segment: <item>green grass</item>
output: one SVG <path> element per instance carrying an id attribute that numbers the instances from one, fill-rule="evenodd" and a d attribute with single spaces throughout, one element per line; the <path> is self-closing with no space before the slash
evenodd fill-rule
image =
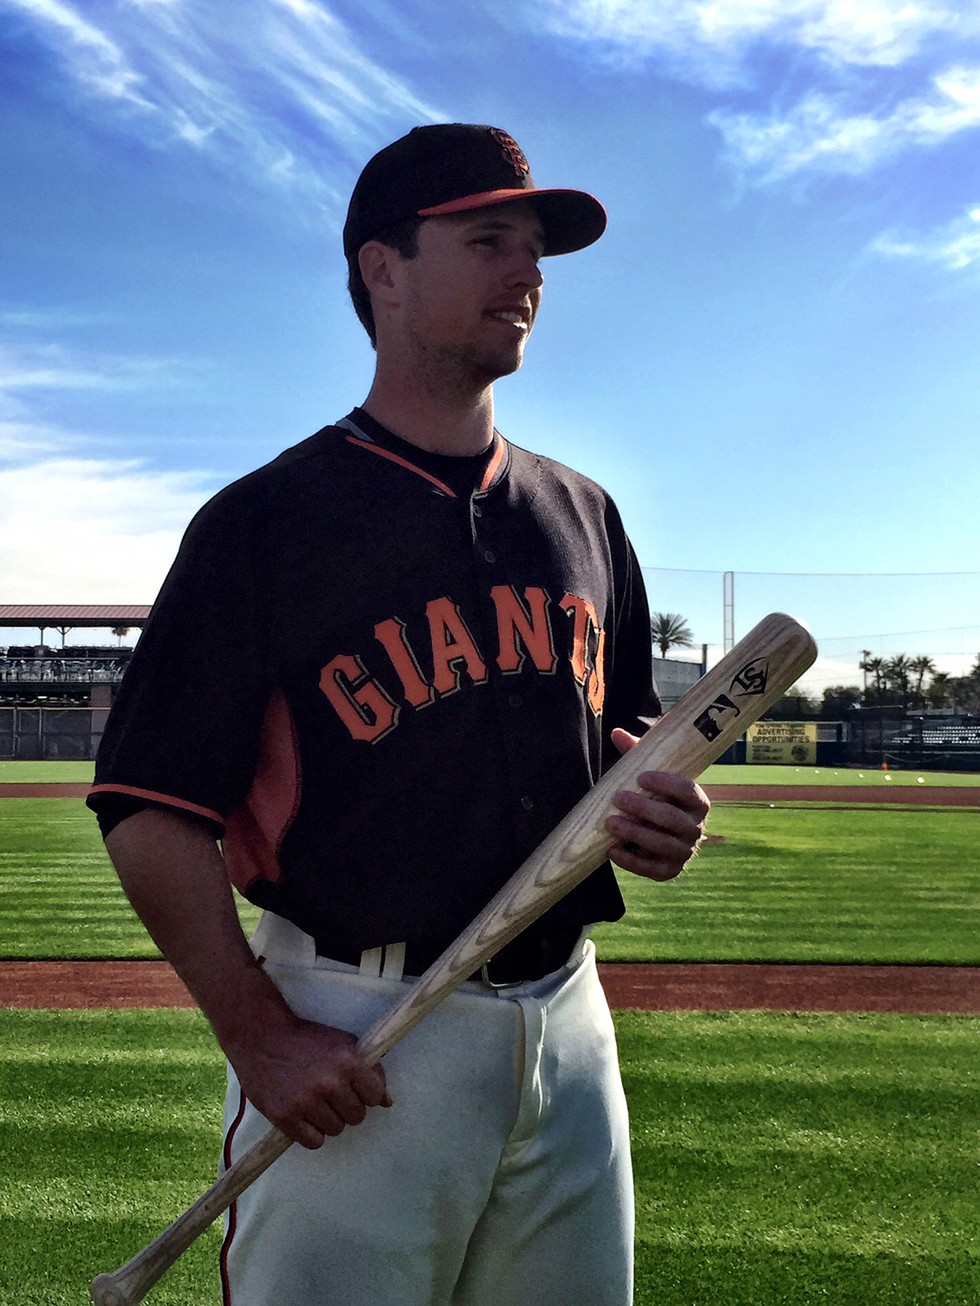
<path id="1" fill-rule="evenodd" d="M 617 1018 L 625 1083 L 631 1105 L 638 1195 L 638 1302 L 685 1306 L 965 1306 L 980 1300 L 980 1234 L 976 1218 L 980 1093 L 976 1073 L 977 1019 L 894 1016 L 814 1016 L 676 1013 L 649 1015 L 624 1012 Z"/>
<path id="2" fill-rule="evenodd" d="M 980 1298 L 975 1210 L 980 1094 L 975 1069 L 980 1020 L 970 1018 L 629 1012 L 616 1017 L 633 1125 L 638 1207 L 638 1306 L 968 1306 Z M 4 1254 L 0 1259 L 0 1306 L 82 1306 L 90 1278 L 127 1260 L 213 1182 L 220 1136 L 222 1060 L 197 1012 L 44 1012 L 0 1011 L 0 1205 Z M 221 1230 L 214 1226 L 161 1281 L 147 1301 L 154 1306 L 218 1306 L 215 1268 Z"/>
<path id="3" fill-rule="evenodd" d="M 980 874 L 975 851 L 980 813 L 970 810 L 849 810 L 717 805 L 709 817 L 709 829 L 725 842 L 705 844 L 695 862 L 673 883 L 658 884 L 627 875 L 620 876 L 629 911 L 624 920 L 596 930 L 597 945 L 604 960 L 709 960 L 980 963 Z M 0 801 L 0 955 L 8 957 L 154 957 L 159 956 L 126 901 L 103 848 L 96 823 L 80 799 L 18 799 Z M 244 922 L 251 929 L 258 914 L 248 904 L 239 903 Z"/>
<path id="4" fill-rule="evenodd" d="M 709 830 L 724 837 L 721 843 L 705 843 L 693 863 L 674 881 L 660 884 L 622 873 L 620 880 L 627 903 L 627 917 L 594 932 L 598 951 L 604 960 L 682 960 L 980 964 L 980 869 L 976 855 L 980 812 L 964 809 L 939 811 L 802 809 L 717 805 L 709 816 Z"/>
<path id="5" fill-rule="evenodd" d="M 0 783 L 91 783 L 94 773 L 94 761 L 0 761 Z"/>
<path id="6" fill-rule="evenodd" d="M 976 1218 L 978 1086 L 975 1070 L 980 1018 L 622 1012 L 616 1018 L 634 1129 L 638 1199 L 638 1306 L 970 1306 L 980 1299 Z M 218 1147 L 224 1067 L 202 1017 L 194 1011 L 0 1012 L 0 1306 L 83 1306 L 92 1276 L 129 1258 L 211 1184 Z M 976 811 L 802 809 L 717 805 L 709 825 L 725 842 L 707 844 L 686 874 L 666 886 L 623 877 L 631 913 L 598 936 L 603 957 L 980 962 L 980 872 L 976 868 Z M 120 891 L 91 815 L 78 799 L 11 799 L 0 803 L 0 947 L 7 956 L 156 956 Z M 154 1289 L 147 1306 L 218 1306 L 213 1266 L 221 1236 L 216 1227 Z"/>
<path id="7" fill-rule="evenodd" d="M 722 786 L 728 784 L 753 785 L 812 785 L 832 787 L 849 786 L 866 788 L 901 787 L 980 787 L 980 774 L 965 772 L 930 772 L 919 769 L 905 770 L 891 769 L 887 772 L 874 768 L 849 768 L 743 765 L 715 765 L 708 768 L 701 778 L 702 783 L 711 786 Z"/>
<path id="8" fill-rule="evenodd" d="M 94 1011 L 73 1013 L 0 1011 L 3 1057 L 0 1061 L 0 1215 L 4 1250 L 0 1262 L 0 1305 L 5 1306 L 78 1306 L 88 1301 L 87 1284 L 96 1273 L 113 1269 L 141 1248 L 213 1181 L 220 1142 L 223 1065 L 203 1018 L 193 1012 Z M 154 1306 L 204 1306 L 220 1298 L 209 1286 L 221 1233 L 216 1226 L 179 1263 L 150 1298 Z"/>
<path id="9" fill-rule="evenodd" d="M 0 801 L 0 958 L 155 958 L 160 956 L 126 900 L 104 848 L 96 820 L 80 798 L 8 798 Z M 242 918 L 248 928 L 254 927 L 258 911 L 239 899 Z"/>

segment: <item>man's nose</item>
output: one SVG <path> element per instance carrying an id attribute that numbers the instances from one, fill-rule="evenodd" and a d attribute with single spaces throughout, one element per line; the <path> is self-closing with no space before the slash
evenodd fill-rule
<path id="1" fill-rule="evenodd" d="M 540 268 L 537 256 L 531 251 L 516 255 L 509 271 L 509 284 L 525 286 L 532 290 L 540 288 L 543 283 L 543 275 Z"/>

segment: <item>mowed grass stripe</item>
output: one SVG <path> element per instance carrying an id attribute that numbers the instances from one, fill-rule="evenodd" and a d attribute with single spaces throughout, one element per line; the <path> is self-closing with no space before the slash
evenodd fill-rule
<path id="1" fill-rule="evenodd" d="M 624 920 L 595 931 L 601 958 L 608 960 L 682 960 L 980 964 L 980 871 L 975 854 L 980 811 L 932 811 L 747 808 L 718 804 L 709 817 L 709 830 L 725 841 L 706 844 L 686 873 L 667 885 L 628 876 L 621 877 L 629 911 Z M 94 820 L 79 799 L 11 799 L 0 803 L 0 956 L 15 958 L 154 958 L 159 955 L 126 901 L 105 852 Z M 250 929 L 258 913 L 243 902 L 242 916 Z"/>
<path id="2" fill-rule="evenodd" d="M 721 793 L 725 785 L 810 786 L 878 789 L 895 788 L 980 787 L 980 774 L 973 772 L 946 772 L 892 768 L 886 771 L 874 767 L 864 768 L 739 765 L 716 765 L 707 768 L 700 779 L 702 784 L 721 787 Z"/>
<path id="3" fill-rule="evenodd" d="M 94 761 L 83 761 L 1 760 L 0 765 L 0 783 L 91 783 L 94 776 Z"/>
<path id="4" fill-rule="evenodd" d="M 980 1096 L 975 1074 L 976 1018 L 673 1013 L 621 1013 L 616 1020 L 633 1127 L 638 1199 L 638 1306 L 849 1304 L 959 1306 L 978 1300 L 975 1194 Z M 0 1063 L 0 1196 L 5 1256 L 0 1259 L 0 1302 L 18 1306 L 78 1306 L 91 1276 L 130 1257 L 211 1184 L 220 1142 L 221 1057 L 198 1012 L 0 1012 L 0 1041 L 9 1054 Z M 215 1267 L 220 1235 L 215 1227 L 162 1280 L 151 1299 L 160 1306 L 218 1306 Z"/>
<path id="5" fill-rule="evenodd" d="M 677 1306 L 716 1301 L 732 1306 L 826 1303 L 959 1306 L 979 1299 L 980 1258 L 975 1212 L 980 1097 L 975 1072 L 976 1019 L 886 1016 L 771 1016 L 759 1014 L 621 1013 L 616 1019 L 633 1124 L 639 1210 L 638 1300 Z"/>
<path id="6" fill-rule="evenodd" d="M 4 1103 L 0 1124 L 0 1211 L 4 1232 L 4 1255 L 0 1260 L 0 1302 L 10 1306 L 76 1306 L 87 1298 L 87 1284 L 97 1272 L 114 1268 L 141 1248 L 212 1183 L 220 1144 L 224 1063 L 202 1016 L 192 1011 L 32 1012 L 0 1011 L 0 1099 Z M 217 1306 L 215 1263 L 221 1235 L 217 1225 L 193 1247 L 153 1293 L 153 1306 Z"/>
<path id="7" fill-rule="evenodd" d="M 82 958 L 155 959 L 160 955 L 129 905 L 105 851 L 96 820 L 80 798 L 11 798 L 0 801 L 0 932 L 0 957 L 19 959 L 41 958 L 58 959 Z M 243 918 L 250 929 L 257 918 L 256 910 L 242 903 Z"/>
<path id="8" fill-rule="evenodd" d="M 980 964 L 980 871 L 975 850 L 980 831 L 980 812 L 926 811 L 742 808 L 719 805 L 711 811 L 708 830 L 723 837 L 723 843 L 706 843 L 688 869 L 674 881 L 662 885 L 623 874 L 620 879 L 628 909 L 624 920 L 600 927 L 594 935 L 603 960 L 787 961 L 791 962 Z"/>

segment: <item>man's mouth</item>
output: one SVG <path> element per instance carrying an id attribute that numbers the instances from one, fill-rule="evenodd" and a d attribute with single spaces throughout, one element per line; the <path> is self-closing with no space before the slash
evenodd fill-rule
<path id="1" fill-rule="evenodd" d="M 490 311 L 488 315 L 496 320 L 506 322 L 524 331 L 528 330 L 528 313 L 522 309 L 500 309 Z"/>

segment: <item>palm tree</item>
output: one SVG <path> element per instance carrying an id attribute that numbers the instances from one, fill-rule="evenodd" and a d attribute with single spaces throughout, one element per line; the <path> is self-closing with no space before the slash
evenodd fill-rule
<path id="1" fill-rule="evenodd" d="M 904 708 L 908 707 L 910 680 L 910 662 L 906 655 L 898 654 L 887 660 L 884 666 L 884 674 L 889 687 L 896 694 Z"/>
<path id="2" fill-rule="evenodd" d="M 651 636 L 654 644 L 659 647 L 661 656 L 665 658 L 671 647 L 691 647 L 694 642 L 693 636 L 685 620 L 680 614 L 655 612 L 651 616 Z"/>
<path id="3" fill-rule="evenodd" d="M 923 655 L 918 657 L 910 659 L 908 663 L 908 670 L 916 676 L 914 691 L 916 699 L 924 701 L 922 686 L 925 675 L 934 675 L 936 671 L 936 666 L 933 660 L 927 656 Z"/>
<path id="4" fill-rule="evenodd" d="M 883 673 L 885 668 L 885 661 L 880 657 L 873 657 L 865 650 L 865 655 L 859 665 L 859 669 L 865 673 L 865 693 L 867 689 L 867 673 L 871 672 L 874 679 L 874 694 L 876 699 L 880 699 Z"/>

